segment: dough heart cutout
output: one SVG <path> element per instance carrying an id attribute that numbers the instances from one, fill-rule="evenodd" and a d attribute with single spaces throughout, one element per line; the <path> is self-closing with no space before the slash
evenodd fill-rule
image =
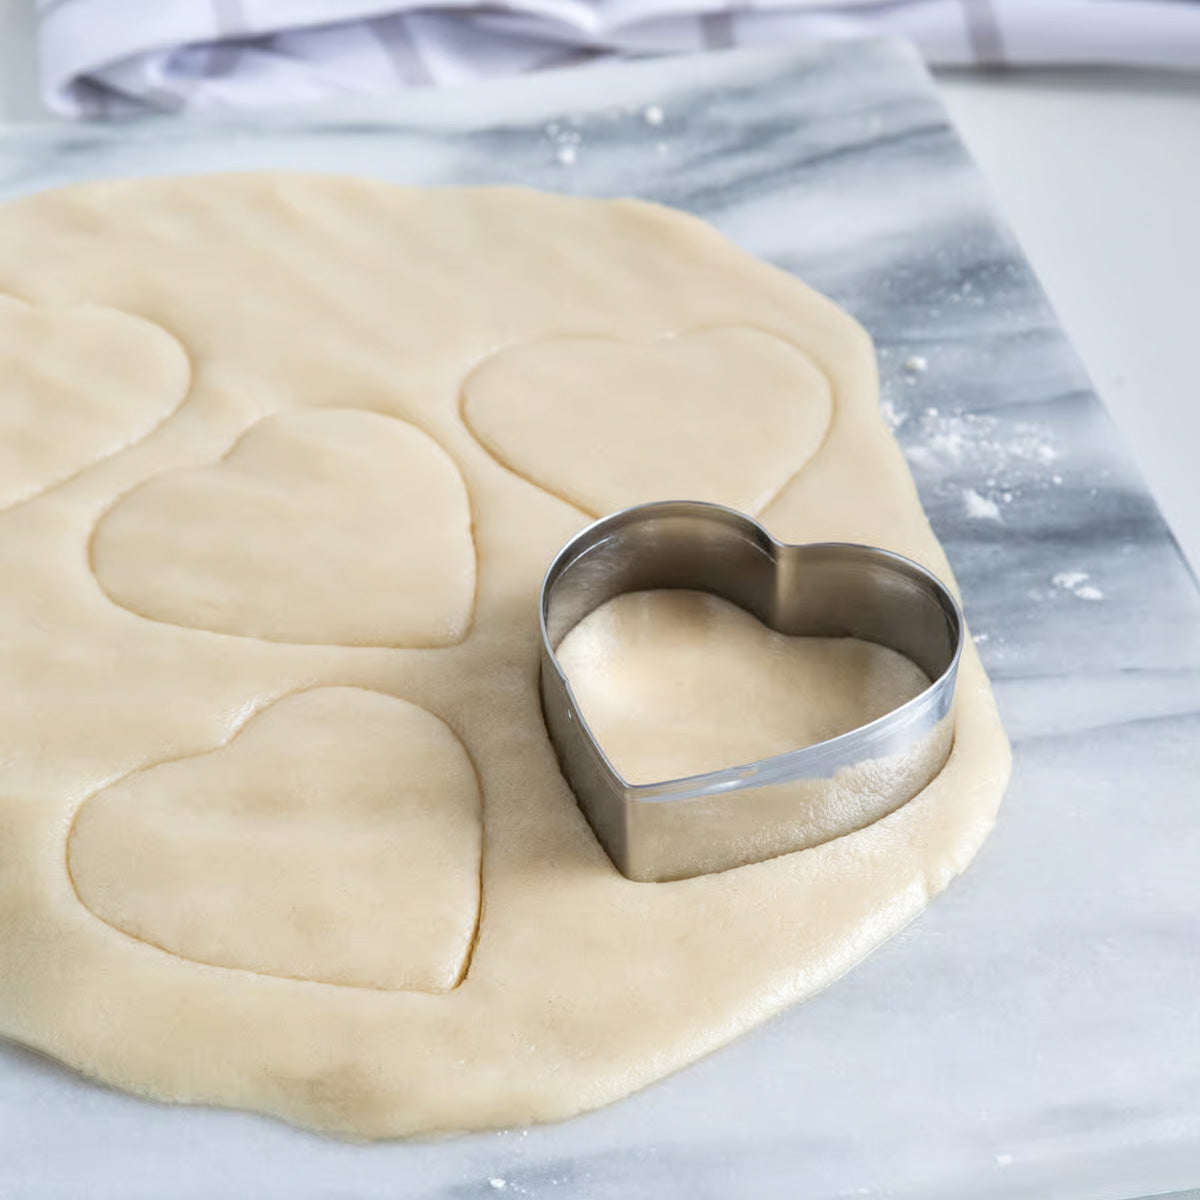
<path id="1" fill-rule="evenodd" d="M 555 651 L 593 736 L 625 779 L 638 785 L 676 779 L 754 762 L 830 739 L 872 722 L 904 704 L 929 687 L 931 681 L 915 663 L 893 649 L 856 638 L 795 636 L 779 633 L 723 597 L 684 589 L 624 593 L 598 607 L 568 633 Z"/>
<path id="2" fill-rule="evenodd" d="M 623 780 L 636 785 L 658 784 L 752 764 L 839 737 L 887 715 L 925 691 L 932 682 L 917 664 L 891 648 L 854 637 L 792 636 L 778 632 L 723 597 L 699 591 L 668 589 L 621 593 L 585 616 L 562 640 L 553 654 L 570 683 L 577 712 L 571 725 L 604 754 Z M 802 777 L 737 794 L 732 803 L 647 804 L 630 819 L 634 833 L 616 847 L 635 880 L 660 880 L 724 870 L 821 844 L 874 823 L 923 789 L 944 763 L 948 740 L 918 754 L 895 754 L 885 769 L 877 759 L 867 770 L 844 769 L 823 785 Z M 690 838 L 688 854 L 676 856 L 654 842 L 679 842 Z"/>
<path id="3" fill-rule="evenodd" d="M 102 588 L 114 602 L 144 617 L 181 626 L 280 642 L 358 646 L 435 647 L 461 642 L 469 628 L 474 604 L 475 558 L 468 493 L 456 465 L 434 440 L 411 424 L 370 412 L 331 408 L 288 411 L 262 420 L 218 463 L 163 473 L 125 495 L 99 523 L 92 540 L 92 567 Z"/>
<path id="4" fill-rule="evenodd" d="M 465 382 L 462 399 L 464 419 L 479 442 L 509 470 L 597 517 L 632 504 L 665 499 L 707 500 L 758 514 L 821 447 L 833 415 L 833 396 L 827 376 L 800 349 L 773 335 L 751 327 L 731 326 L 687 333 L 643 343 L 591 336 L 554 337 L 513 347 L 488 358 Z"/>
<path id="5" fill-rule="evenodd" d="M 191 374 L 187 356 L 173 336 L 146 320 L 101 306 L 42 308 L 0 295 L 0 508 L 15 504 L 68 479 L 89 466 L 142 439 L 177 409 L 187 395 Z"/>
<path id="6" fill-rule="evenodd" d="M 282 699 L 253 717 L 228 744 L 212 752 L 143 769 L 95 794 L 79 810 L 68 840 L 68 866 L 78 897 L 97 917 L 119 930 L 185 959 L 268 975 L 372 988 L 445 992 L 461 981 L 476 932 L 480 897 L 481 801 L 474 766 L 456 735 L 436 716 L 406 701 L 356 688 L 321 688 Z"/>

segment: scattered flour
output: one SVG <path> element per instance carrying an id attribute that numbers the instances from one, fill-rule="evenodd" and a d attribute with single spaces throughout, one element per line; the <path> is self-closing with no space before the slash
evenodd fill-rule
<path id="1" fill-rule="evenodd" d="M 908 420 L 907 414 L 899 412 L 889 398 L 885 397 L 880 401 L 881 412 L 890 431 L 895 432 Z"/>
<path id="2" fill-rule="evenodd" d="M 964 488 L 961 493 L 965 512 L 969 518 L 979 520 L 990 520 L 998 522 L 1002 520 L 999 508 L 995 502 L 983 496 L 975 490 L 970 488 Z"/>
<path id="3" fill-rule="evenodd" d="M 1068 590 L 1074 590 L 1090 578 L 1089 573 L 1080 571 L 1068 571 L 1055 574 L 1052 579 L 1052 583 L 1057 587 Z"/>
<path id="4" fill-rule="evenodd" d="M 1063 471 L 1050 471 L 1061 459 L 1054 427 L 1032 420 L 1015 420 L 1004 414 L 960 412 L 929 404 L 919 407 L 907 401 L 903 385 L 914 386 L 929 362 L 917 353 L 902 359 L 902 371 L 892 376 L 891 395 L 881 399 L 882 414 L 890 430 L 900 438 L 906 457 L 923 490 L 933 488 L 946 503 L 958 501 L 969 520 L 1003 522 L 1005 506 L 1036 499 L 1065 484 Z M 1086 601 L 1104 598 L 1099 588 L 1089 587 L 1080 593 L 1075 586 L 1057 585 Z M 879 352 L 882 365 L 893 352 L 898 359 L 905 351 L 883 346 Z M 1054 595 L 1053 589 L 1044 593 L 1043 599 Z"/>
<path id="5" fill-rule="evenodd" d="M 505 1190 L 507 1187 L 507 1182 L 505 1179 L 498 1177 L 491 1177 L 488 1181 L 490 1187 L 495 1190 Z"/>
<path id="6" fill-rule="evenodd" d="M 903 365 L 903 369 L 907 372 L 914 374 L 922 374 L 928 370 L 928 359 L 918 353 L 907 358 Z"/>
<path id="7" fill-rule="evenodd" d="M 546 136 L 555 144 L 555 157 L 558 163 L 564 166 L 570 166 L 577 160 L 579 147 L 583 139 L 582 133 L 577 129 L 552 121 L 544 126 Z"/>
<path id="8" fill-rule="evenodd" d="M 1047 428 L 1027 421 L 1013 423 L 989 414 L 943 412 L 934 406 L 924 409 L 907 433 L 906 455 L 916 471 L 933 475 L 943 475 L 965 471 L 978 478 L 986 479 L 989 488 L 998 488 L 1008 503 L 1016 485 L 1063 483 L 1062 474 L 1046 477 L 1043 469 L 1060 457 Z"/>
<path id="9" fill-rule="evenodd" d="M 1013 1155 L 1006 1153 L 999 1153 L 995 1155 L 995 1161 L 999 1167 L 1008 1167 L 1013 1161 Z"/>
<path id="10" fill-rule="evenodd" d="M 1101 589 L 1087 582 L 1090 577 L 1087 572 L 1079 571 L 1066 571 L 1054 575 L 1051 581 L 1055 587 L 1069 592 L 1076 598 L 1087 601 L 1098 601 L 1103 599 L 1104 594 Z"/>
<path id="11" fill-rule="evenodd" d="M 644 121 L 648 125 L 657 127 L 661 125 L 666 117 L 663 108 L 658 105 L 649 105 L 643 111 L 642 116 Z"/>

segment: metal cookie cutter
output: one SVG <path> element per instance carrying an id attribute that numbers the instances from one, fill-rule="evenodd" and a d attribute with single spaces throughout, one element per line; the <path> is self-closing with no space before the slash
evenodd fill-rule
<path id="1" fill-rule="evenodd" d="M 871 546 L 840 543 L 789 545 L 776 541 L 756 521 L 729 508 L 702 502 L 672 501 L 634 506 L 598 521 L 569 541 L 549 567 L 541 590 L 541 695 L 545 722 L 565 776 L 600 841 L 619 870 L 633 881 L 667 881 L 715 872 L 815 845 L 865 826 L 914 797 L 944 766 L 954 740 L 951 709 L 964 632 L 963 615 L 952 593 L 928 571 L 903 556 Z M 679 779 L 632 785 L 614 768 L 582 716 L 555 651 L 568 632 L 591 611 L 621 593 L 680 587 L 714 593 L 739 605 L 779 632 L 792 635 L 860 638 L 898 650 L 922 668 L 932 682 L 922 693 L 880 718 L 832 739 L 755 762 Z"/>

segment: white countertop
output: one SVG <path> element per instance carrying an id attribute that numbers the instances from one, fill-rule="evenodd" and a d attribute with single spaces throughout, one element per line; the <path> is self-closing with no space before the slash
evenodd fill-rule
<path id="1" fill-rule="evenodd" d="M 1120 71 L 942 75 L 939 80 L 950 111 L 987 178 L 1191 564 L 1200 573 L 1200 482 L 1195 465 L 1195 447 L 1200 441 L 1200 380 L 1193 343 L 1200 304 L 1200 229 L 1194 216 L 1200 186 L 1200 78 Z M 28 120 L 46 116 L 37 98 L 31 0 L 0 0 L 0 120 Z"/>

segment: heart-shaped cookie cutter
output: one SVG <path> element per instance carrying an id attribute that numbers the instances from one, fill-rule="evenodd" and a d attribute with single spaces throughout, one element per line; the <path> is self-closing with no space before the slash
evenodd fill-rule
<path id="1" fill-rule="evenodd" d="M 544 720 L 565 777 L 597 836 L 618 869 L 633 881 L 667 881 L 711 873 L 800 850 L 863 827 L 915 797 L 943 768 L 953 743 L 952 703 L 965 626 L 954 594 L 926 569 L 899 554 L 871 546 L 846 543 L 786 544 L 776 541 L 752 517 L 706 502 L 664 501 L 630 507 L 589 525 L 562 549 L 548 569 L 540 592 L 541 692 Z M 831 739 L 755 762 L 679 779 L 632 785 L 616 770 L 585 721 L 555 651 L 568 632 L 592 611 L 619 594 L 666 588 L 696 589 L 725 597 L 785 635 L 861 638 L 899 651 L 921 667 L 932 682 L 922 693 L 876 720 Z"/>

